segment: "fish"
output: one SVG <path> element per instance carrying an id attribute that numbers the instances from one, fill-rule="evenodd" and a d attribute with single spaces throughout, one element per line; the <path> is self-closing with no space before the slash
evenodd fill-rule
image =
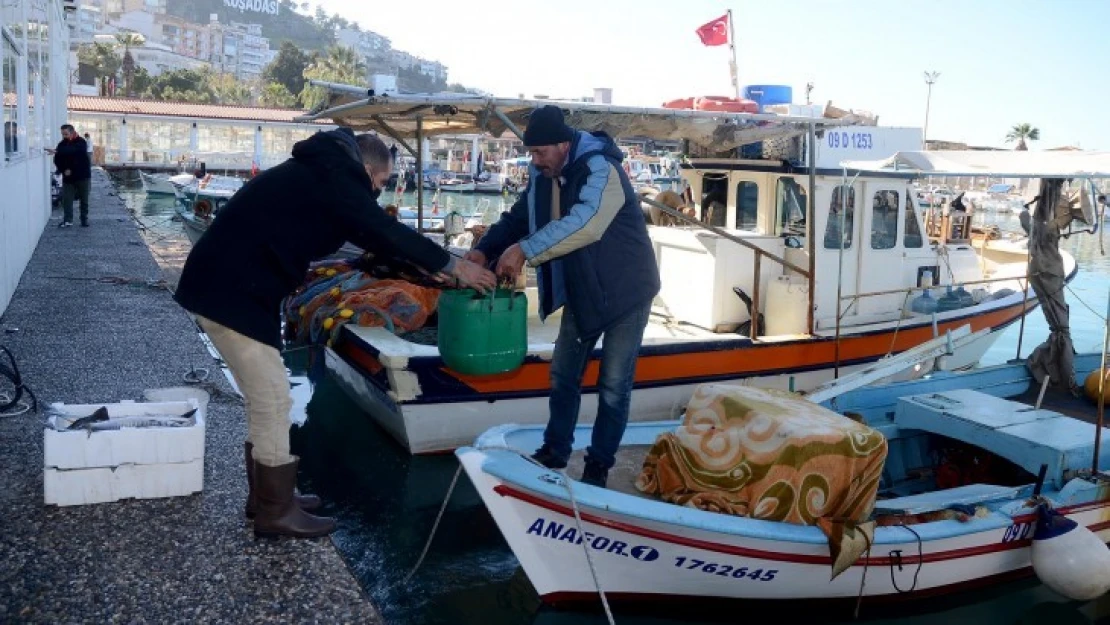
<path id="1" fill-rule="evenodd" d="M 72 430 L 81 429 L 97 422 L 101 422 L 109 420 L 109 415 L 106 407 L 102 406 L 88 416 L 79 418 L 72 422 L 65 430 Z"/>

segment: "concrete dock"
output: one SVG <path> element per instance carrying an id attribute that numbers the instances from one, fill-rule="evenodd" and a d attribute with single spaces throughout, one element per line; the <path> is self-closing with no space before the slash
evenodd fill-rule
<path id="1" fill-rule="evenodd" d="M 5 314 L 0 319 L 0 344 L 12 350 L 25 382 L 40 400 L 40 413 L 0 418 L 0 623 L 166 623 L 183 622 L 380 623 L 380 617 L 329 539 L 257 541 L 242 514 L 246 491 L 243 450 L 246 429 L 244 408 L 206 350 L 189 315 L 178 307 L 161 281 L 166 278 L 132 218 L 104 171 L 94 170 L 89 227 L 57 228 L 61 211 L 55 211 Z M 183 375 L 196 366 L 211 370 L 203 492 L 191 496 L 64 507 L 43 504 L 43 407 L 51 402 L 90 403 L 142 400 L 144 389 L 184 386 Z"/>

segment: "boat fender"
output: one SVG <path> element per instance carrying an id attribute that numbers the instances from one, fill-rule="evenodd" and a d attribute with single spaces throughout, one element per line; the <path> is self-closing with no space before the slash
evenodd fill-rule
<path id="1" fill-rule="evenodd" d="M 194 214 L 199 218 L 209 218 L 212 214 L 212 205 L 210 201 L 206 199 L 200 199 L 194 203 Z"/>
<path id="2" fill-rule="evenodd" d="M 1100 370 L 1096 369 L 1089 374 L 1085 380 L 1084 385 L 1085 394 L 1091 401 L 1098 402 L 1100 380 Z M 1103 384 L 1103 396 L 1110 400 L 1110 368 L 1102 370 L 1104 375 L 1107 379 Z"/>
<path id="3" fill-rule="evenodd" d="M 225 207 L 228 202 L 227 198 L 220 198 L 215 200 L 214 205 L 216 211 L 220 211 Z"/>
<path id="4" fill-rule="evenodd" d="M 1072 600 L 1087 601 L 1100 597 L 1110 589 L 1110 550 L 1102 540 L 1091 531 L 1042 503 L 1037 506 L 1037 520 L 1032 542 L 1031 557 L 1034 570 L 1040 580 L 1051 589 Z"/>

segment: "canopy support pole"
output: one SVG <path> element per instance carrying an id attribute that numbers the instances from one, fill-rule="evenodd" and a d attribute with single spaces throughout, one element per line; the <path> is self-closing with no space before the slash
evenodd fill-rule
<path id="1" fill-rule="evenodd" d="M 407 150 L 412 155 L 419 159 L 417 152 L 403 139 L 397 131 L 390 126 L 388 124 L 380 115 L 373 115 L 372 118 L 381 126 L 385 133 Z"/>
<path id="2" fill-rule="evenodd" d="M 806 220 L 807 227 L 806 231 L 807 249 L 809 260 L 807 326 L 808 330 L 811 335 L 816 332 L 814 315 L 815 301 L 815 228 L 816 185 L 815 178 L 816 144 L 816 127 L 815 123 L 810 123 L 808 129 L 808 163 L 809 167 L 808 186 L 808 202 Z"/>
<path id="3" fill-rule="evenodd" d="M 423 142 L 423 116 L 417 116 L 416 121 L 416 141 L 418 149 L 415 154 L 416 158 L 417 180 L 417 231 L 422 234 L 423 232 L 423 195 L 424 183 Z"/>
<path id="4" fill-rule="evenodd" d="M 523 141 L 524 137 L 523 133 L 510 118 L 494 105 L 491 110 L 499 120 L 506 125 L 506 127 L 522 141 Z"/>

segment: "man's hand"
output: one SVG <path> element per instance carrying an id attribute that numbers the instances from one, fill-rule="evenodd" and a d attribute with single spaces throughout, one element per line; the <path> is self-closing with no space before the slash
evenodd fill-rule
<path id="1" fill-rule="evenodd" d="M 487 263 L 486 255 L 482 251 L 475 249 L 467 251 L 463 258 L 463 259 L 474 263 L 484 267 Z"/>
<path id="2" fill-rule="evenodd" d="M 506 279 L 513 280 L 520 274 L 526 259 L 524 254 L 519 244 L 512 244 L 500 257 L 496 268 L 496 272 L 498 276 Z"/>
<path id="3" fill-rule="evenodd" d="M 461 259 L 456 262 L 451 275 L 458 283 L 461 286 L 472 288 L 483 294 L 495 288 L 497 283 L 496 276 L 482 265 L 477 264 L 467 259 Z"/>

